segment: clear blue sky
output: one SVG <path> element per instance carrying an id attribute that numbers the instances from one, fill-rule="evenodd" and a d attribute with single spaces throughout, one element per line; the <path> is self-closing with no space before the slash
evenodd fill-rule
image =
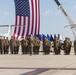
<path id="1" fill-rule="evenodd" d="M 43 33 L 44 34 L 48 34 L 46 33 L 51 34 L 56 34 L 60 33 L 64 39 L 65 36 L 66 38 L 66 36 L 71 38 L 72 39 L 73 39 L 73 35 L 71 30 L 68 26 L 68 28 L 64 28 L 64 26 L 69 24 L 67 20 L 63 14 L 58 8 L 58 7 L 54 1 L 55 0 L 40 0 L 40 19 L 41 31 L 41 35 Z M 10 24 L 15 24 L 15 13 L 14 0 L 0 0 L 0 25 L 5 25 L 3 24 L 7 25 L 6 24 L 12 25 Z M 59 0 L 62 5 L 73 21 L 76 23 L 76 0 Z M 0 28 L 0 33 L 3 33 L 7 31 L 6 28 Z"/>

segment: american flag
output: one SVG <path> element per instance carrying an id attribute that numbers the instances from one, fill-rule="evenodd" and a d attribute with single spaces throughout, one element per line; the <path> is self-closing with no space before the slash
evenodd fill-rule
<path id="1" fill-rule="evenodd" d="M 38 0 L 14 0 L 15 6 L 16 17 L 15 22 L 14 35 L 15 36 L 19 38 L 33 34 L 31 35 L 38 35 L 40 32 L 40 1 Z"/>

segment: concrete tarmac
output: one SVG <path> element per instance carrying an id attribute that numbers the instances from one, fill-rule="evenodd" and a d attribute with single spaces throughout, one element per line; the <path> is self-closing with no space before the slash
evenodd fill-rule
<path id="1" fill-rule="evenodd" d="M 9 55 L 5 54 L 7 55 L 2 54 L 4 55 L 0 55 L 0 75 L 76 75 L 76 55 L 74 55 L 74 51 L 72 48 L 70 55 L 64 55 L 64 53 L 65 52 L 61 51 L 61 55 L 55 55 L 52 53 L 51 53 L 48 55 L 43 55 L 43 53 L 41 53 L 38 55 L 34 55 L 30 56 L 29 54 L 25 55 L 22 55 L 20 52 L 18 55 L 14 55 L 8 54 Z"/>

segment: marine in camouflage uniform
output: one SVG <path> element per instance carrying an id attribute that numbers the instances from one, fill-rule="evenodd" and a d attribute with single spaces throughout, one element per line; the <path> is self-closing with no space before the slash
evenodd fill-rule
<path id="1" fill-rule="evenodd" d="M 19 50 L 20 43 L 18 39 L 16 37 L 14 40 L 14 54 L 18 54 Z"/>
<path id="2" fill-rule="evenodd" d="M 28 39 L 28 46 L 29 54 L 32 55 L 33 43 L 33 36 L 31 34 Z"/>
<path id="3" fill-rule="evenodd" d="M 74 53 L 76 56 L 76 40 L 74 40 Z"/>
<path id="4" fill-rule="evenodd" d="M 33 54 L 36 54 L 36 37 L 34 37 L 33 40 Z"/>
<path id="5" fill-rule="evenodd" d="M 64 51 L 65 55 L 71 54 L 70 53 L 71 45 L 72 45 L 71 41 L 67 38 L 65 38 L 64 45 Z"/>
<path id="6" fill-rule="evenodd" d="M 36 41 L 36 54 L 39 54 L 40 42 L 39 38 L 37 36 Z"/>
<path id="7" fill-rule="evenodd" d="M 8 54 L 9 50 L 9 41 L 7 36 L 5 40 L 4 50 L 4 54 Z"/>
<path id="8" fill-rule="evenodd" d="M 14 37 L 11 37 L 10 42 L 10 53 L 13 54 L 14 54 Z"/>
<path id="9" fill-rule="evenodd" d="M 2 48 L 2 36 L 0 36 L 0 54 L 2 54 L 3 53 Z"/>
<path id="10" fill-rule="evenodd" d="M 39 38 L 38 37 L 34 37 L 36 38 L 32 41 L 34 41 L 33 44 L 33 50 L 34 54 L 39 54 L 40 42 Z"/>
<path id="11" fill-rule="evenodd" d="M 3 37 L 2 40 L 2 52 L 5 53 L 5 37 Z"/>
<path id="12" fill-rule="evenodd" d="M 46 46 L 45 48 L 46 41 L 45 43 L 46 37 L 43 41 L 43 54 L 47 53 L 46 52 Z"/>
<path id="13" fill-rule="evenodd" d="M 45 44 L 45 52 L 43 53 L 48 54 L 50 53 L 51 42 L 47 39 L 49 38 L 45 38 L 44 42 Z"/>
<path id="14" fill-rule="evenodd" d="M 59 39 L 60 38 L 55 38 L 54 43 L 54 51 L 56 55 L 60 54 L 60 51 L 61 43 Z"/>
<path id="15" fill-rule="evenodd" d="M 27 37 L 25 37 L 24 42 L 24 54 L 28 54 L 29 50 L 28 52 L 28 42 Z"/>
<path id="16" fill-rule="evenodd" d="M 69 45 L 69 49 L 68 54 L 70 54 L 72 43 L 69 37 L 68 39 Z"/>
<path id="17" fill-rule="evenodd" d="M 24 54 L 24 38 L 22 38 L 21 42 L 22 54 Z"/>

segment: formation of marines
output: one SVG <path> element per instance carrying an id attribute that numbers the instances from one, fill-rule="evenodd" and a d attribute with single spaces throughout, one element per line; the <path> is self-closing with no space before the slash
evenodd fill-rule
<path id="1" fill-rule="evenodd" d="M 31 54 L 29 55 L 35 54 L 35 55 L 39 54 L 40 50 L 39 52 L 40 48 L 41 42 L 38 37 L 35 36 L 35 37 L 31 35 L 28 37 L 22 38 L 22 39 L 20 42 L 17 37 L 11 37 L 10 41 L 7 36 L 6 38 L 4 37 L 0 37 L 0 54 L 8 54 L 10 49 L 10 54 L 18 54 L 19 52 L 19 48 L 21 44 L 21 48 L 22 54 Z M 43 54 L 47 55 L 45 54 L 50 54 L 52 46 L 53 48 L 52 52 L 56 55 L 57 55 L 61 54 L 61 50 L 63 46 L 64 52 L 65 55 L 69 55 L 71 50 L 72 44 L 71 40 L 69 40 L 71 39 L 66 37 L 63 43 L 61 41 L 59 38 L 55 38 L 52 44 L 49 39 L 46 37 L 42 42 L 43 52 L 42 50 Z M 74 42 L 74 52 L 76 56 L 76 39 Z"/>

